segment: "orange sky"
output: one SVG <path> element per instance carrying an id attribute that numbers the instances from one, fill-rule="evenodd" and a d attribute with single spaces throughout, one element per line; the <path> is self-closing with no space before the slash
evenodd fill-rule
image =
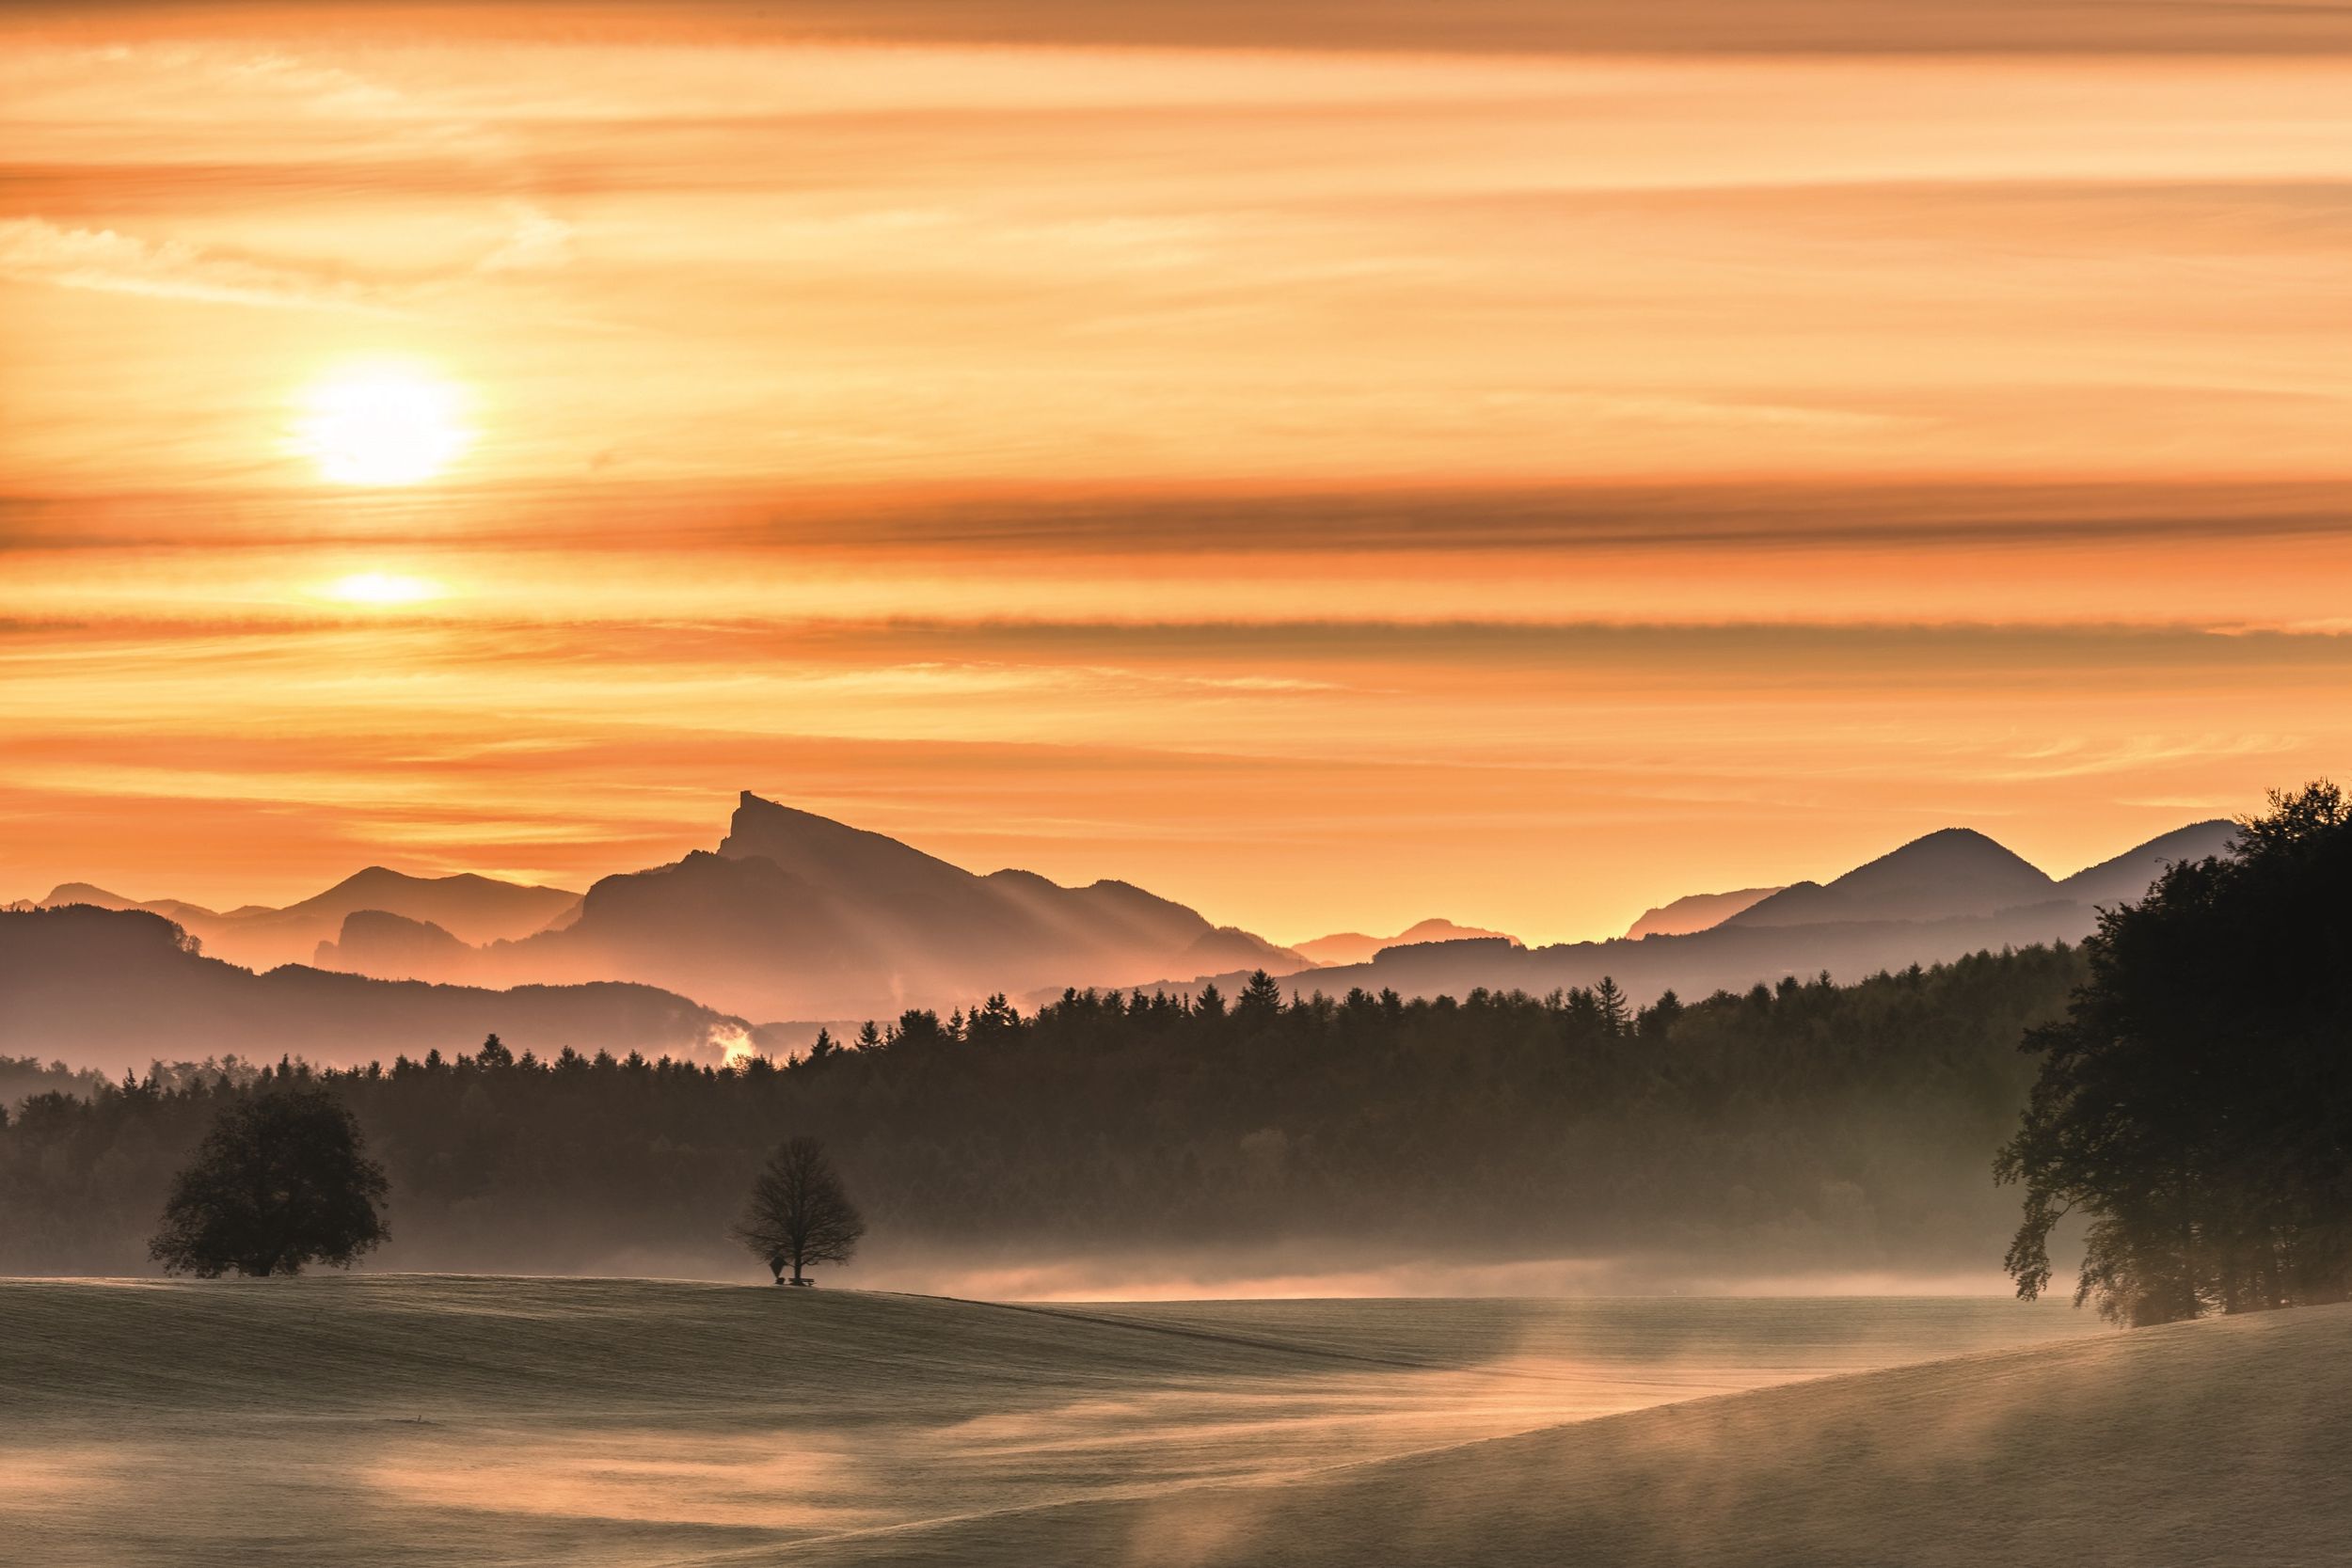
<path id="1" fill-rule="evenodd" d="M 2352 37 L 2325 7 L 1773 6 L 1470 5 L 1437 37 L 1423 7 L 926 7 L 13 9 L 0 46 L 0 898 L 75 878 L 217 904 L 300 895 L 368 861 L 580 882 L 710 842 L 739 786 L 896 833 L 971 865 L 1131 879 L 1283 940 L 1445 914 L 1544 939 L 1605 933 L 1675 894 L 1828 874 L 1933 826 L 1978 825 L 2057 872 L 2322 772 L 2342 772 L 2352 719 Z M 417 483 L 339 483 L 313 433 L 324 397 L 381 365 L 448 402 L 453 457 Z"/>

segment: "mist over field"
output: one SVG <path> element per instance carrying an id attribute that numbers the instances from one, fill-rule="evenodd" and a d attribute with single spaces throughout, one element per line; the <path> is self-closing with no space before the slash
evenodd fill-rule
<path id="1" fill-rule="evenodd" d="M 2307 1456 L 2352 1440 L 2348 1307 L 2121 1335 L 2061 1307 L 1984 1300 L 1290 1302 L 1015 1307 L 885 1295 L 650 1283 L 385 1276 L 217 1285 L 0 1282 L 0 1368 L 13 1405 L 0 1446 L 0 1527 L 49 1564 L 307 1562 L 329 1541 L 339 1560 L 373 1563 L 1138 1562 L 1563 1561 L 1562 1552 L 1626 1562 L 1830 1560 L 1893 1550 L 1902 1560 L 1962 1564 L 2033 1544 L 2187 1562 L 2227 1542 L 2233 1562 L 2320 1563 L 2344 1523 L 2341 1487 L 2297 1493 Z M 165 1506 L 149 1484 L 163 1463 L 187 1486 Z"/>
<path id="2" fill-rule="evenodd" d="M 345 1560 L 375 1562 L 757 1560 L 798 1547 L 890 1557 L 953 1521 L 1289 1477 L 1688 1399 L 1979 1348 L 2066 1341 L 2097 1329 L 2076 1314 L 1993 1301 L 1296 1302 L 1023 1307 L 835 1291 L 796 1292 L 628 1281 L 539 1281 L 389 1276 L 236 1285 L 0 1283 L 0 1371 L 18 1397 L 0 1447 L 0 1522 L 53 1562 L 95 1563 L 167 1549 L 176 1561 L 300 1560 L 307 1543 L 336 1539 Z M 167 1512 L 124 1505 L 165 1453 L 191 1491 Z"/>

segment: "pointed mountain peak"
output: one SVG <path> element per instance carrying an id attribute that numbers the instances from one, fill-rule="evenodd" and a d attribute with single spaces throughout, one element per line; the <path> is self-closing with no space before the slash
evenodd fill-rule
<path id="1" fill-rule="evenodd" d="M 742 790 L 718 853 L 730 858 L 764 854 L 775 847 L 805 847 L 812 845 L 834 844 L 846 845 L 865 841 L 895 845 L 898 841 L 807 811 L 781 803 Z"/>
<path id="2" fill-rule="evenodd" d="M 1973 829 L 1948 828 L 1925 834 L 1824 884 L 1800 882 L 1763 899 L 1721 923 L 1734 927 L 1897 920 L 1928 920 L 1983 915 L 2064 896 L 2049 876 L 1987 835 Z"/>
<path id="3" fill-rule="evenodd" d="M 766 859 L 784 869 L 821 883 L 853 887 L 861 878 L 878 879 L 877 891 L 885 885 L 910 895 L 917 885 L 963 895 L 979 877 L 888 836 L 743 792 L 717 854 L 727 859 Z"/>
<path id="4" fill-rule="evenodd" d="M 738 803 L 730 819 L 730 832 L 741 832 L 747 828 L 806 827 L 835 830 L 847 832 L 862 832 L 838 821 L 745 791 L 739 792 Z"/>
<path id="5" fill-rule="evenodd" d="M 1985 833 L 1967 828 L 1948 828 L 1931 832 L 1828 883 L 1833 888 L 1914 878 L 1922 874 L 1947 875 L 1956 872 L 2012 879 L 2024 885 L 2048 885 L 2048 876 Z"/>

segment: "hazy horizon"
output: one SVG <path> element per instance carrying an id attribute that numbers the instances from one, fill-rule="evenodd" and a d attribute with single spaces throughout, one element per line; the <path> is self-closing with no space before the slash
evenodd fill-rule
<path id="1" fill-rule="evenodd" d="M 256 900 L 229 898 L 210 899 L 183 889 L 134 890 L 132 881 L 111 886 L 90 877 L 75 877 L 54 883 L 37 893 L 28 890 L 22 897 L 28 903 L 72 887 L 86 887 L 139 902 L 180 902 L 195 905 L 219 914 L 235 914 L 246 910 L 271 911 L 273 907 Z M 484 876 L 517 887 L 548 885 L 530 883 L 523 874 L 442 865 L 422 865 L 405 862 L 401 856 L 375 856 L 364 866 L 356 866 L 326 885 L 307 884 L 297 886 L 289 903 L 328 892 L 365 870 L 389 869 L 405 876 L 438 878 L 465 875 Z M 1310 932 L 1260 933 L 1276 942 L 1313 946 L 1319 942 L 1366 935 L 1380 939 L 1409 932 L 1410 927 L 1448 919 L 1445 915 L 1430 915 L 1416 921 L 1400 923 L 1397 931 L 1360 929 L 1367 926 L 1379 927 L 1380 922 L 1357 922 L 1357 930 L 1319 929 Z M 1501 933 L 1537 946 L 1548 941 L 1573 943 L 1624 941 L 1628 935 L 1623 929 L 1612 928 L 1567 934 L 1549 939 L 1526 939 L 1517 932 Z M 2092 859 L 2082 865 L 2039 866 L 2056 881 L 2073 873 L 2095 865 L 2124 850 L 2139 847 L 2145 839 L 2094 852 Z M 577 884 L 564 891 L 582 894 L 590 885 L 607 876 L 625 876 L 653 868 L 647 865 L 616 863 L 607 868 L 590 871 L 573 880 Z M 1791 882 L 1809 880 L 1826 882 L 1854 866 L 1814 867 L 1807 876 L 1790 878 Z M 716 829 L 683 846 L 677 854 L 709 849 L 721 835 Z M 1657 914 L 1686 895 L 1661 893 L 1653 905 L 1642 912 Z M 1363 960 L 1350 958 L 1312 958 L 1315 967 L 1344 967 Z M 1034 869 L 1029 867 L 1002 867 L 981 864 L 964 864 L 962 869 L 984 875 L 1002 869 Z M 1724 893 L 1710 888 L 1692 891 L 1699 898 L 1728 896 Z M 1707 918 L 1718 921 L 1730 913 L 1736 906 L 1726 906 Z M 1104 873 L 1105 880 L 1133 881 L 1113 872 Z M 227 956 L 251 969 L 256 964 L 232 953 Z M 1197 977 L 1171 974 L 1161 978 L 1175 982 Z M 1456 926 L 1478 931 L 1475 922 L 1453 922 Z M 850 821 L 844 825 L 871 832 L 859 822 Z M 921 843 L 908 847 L 930 853 Z M 531 927 L 527 921 L 516 929 L 528 931 Z M 1201 911 L 1215 920 L 1218 911 Z M 1866 861 L 1881 858 L 1875 853 L 1866 855 Z M 204 931 L 191 932 L 202 942 Z M 1891 850 L 1900 846 L 1889 845 L 1884 847 Z M 789 805 L 794 803 L 787 800 L 778 803 Z M 330 930 L 336 923 L 330 920 L 327 925 Z M 743 791 L 739 795 L 749 795 L 756 792 Z M 2180 828 L 2193 825 L 2183 821 Z M 1947 829 L 1963 825 L 1949 824 Z M 1926 830 L 1931 832 L 1947 830 Z"/>

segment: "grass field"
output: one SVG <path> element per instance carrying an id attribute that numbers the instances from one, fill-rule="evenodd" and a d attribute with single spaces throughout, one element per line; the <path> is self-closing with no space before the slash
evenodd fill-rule
<path id="1" fill-rule="evenodd" d="M 370 1275 L 241 1283 L 0 1281 L 0 1557 L 30 1563 L 694 1564 L 831 1561 L 1210 1563 L 1494 1562 L 2331 1561 L 2352 1527 L 2338 1471 L 2352 1448 L 2352 1309 L 2319 1309 L 2130 1334 L 2092 1333 L 2081 1315 L 1994 1301 L 1939 1299 L 1260 1302 L 1050 1307 L 661 1282 Z"/>

